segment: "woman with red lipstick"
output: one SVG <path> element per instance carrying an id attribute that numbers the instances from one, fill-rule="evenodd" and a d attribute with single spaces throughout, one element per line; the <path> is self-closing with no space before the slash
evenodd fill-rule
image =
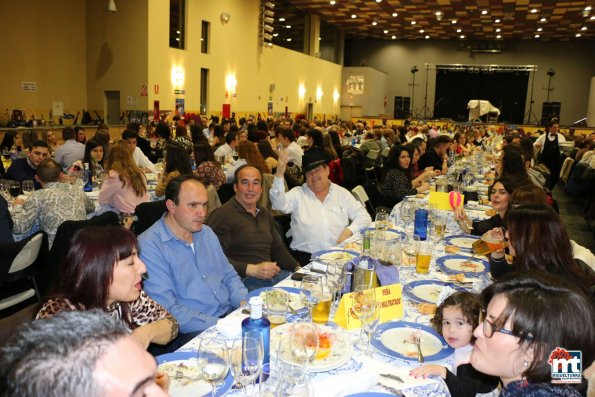
<path id="1" fill-rule="evenodd" d="M 49 299 L 43 303 L 35 319 L 45 318 L 63 311 L 102 309 L 125 322 L 132 331 L 131 335 L 146 349 L 150 343 L 165 345 L 178 335 L 178 324 L 175 318 L 160 305 L 151 299 L 142 289 L 142 276 L 147 270 L 138 255 L 138 243 L 133 233 L 120 227 L 90 227 L 77 232 L 72 240 L 70 248 L 63 265 L 59 285 Z"/>
<path id="2" fill-rule="evenodd" d="M 477 393 L 488 393 L 497 388 L 500 380 L 496 377 L 487 375 L 476 370 L 469 364 L 469 360 L 472 348 L 472 343 L 475 339 L 472 334 L 474 328 L 479 324 L 480 308 L 479 295 L 465 291 L 459 291 L 452 294 L 438 304 L 435 315 L 431 321 L 435 329 L 442 334 L 449 346 L 455 349 L 454 357 L 455 361 L 453 373 L 441 365 L 429 364 L 413 369 L 410 374 L 415 377 L 439 376 L 444 380 L 452 396 L 463 397 L 475 397 Z"/>
<path id="3" fill-rule="evenodd" d="M 581 291 L 557 278 L 543 274 L 525 274 L 514 276 L 488 286 L 481 294 L 484 317 L 473 333 L 476 339 L 470 358 L 472 366 L 477 370 L 500 378 L 503 386 L 500 395 L 508 397 L 517 396 L 533 397 L 538 396 L 554 396 L 577 397 L 581 395 L 577 389 L 586 386 L 584 380 L 582 385 L 557 384 L 553 382 L 550 358 L 556 349 L 567 351 L 582 351 L 581 363 L 583 369 L 592 364 L 595 353 L 595 313 L 587 298 Z M 579 370 L 577 381 L 582 381 Z M 564 374 L 569 374 L 569 364 Z M 560 352 L 562 357 L 569 353 Z"/>

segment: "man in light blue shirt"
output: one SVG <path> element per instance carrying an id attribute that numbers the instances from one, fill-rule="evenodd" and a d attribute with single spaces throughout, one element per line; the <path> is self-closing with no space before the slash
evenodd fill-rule
<path id="1" fill-rule="evenodd" d="M 84 156 L 85 147 L 86 146 L 75 140 L 76 136 L 76 131 L 70 127 L 63 128 L 62 136 L 65 143 L 57 148 L 54 155 L 54 160 L 60 164 L 63 170 L 67 170 L 76 160 L 83 160 Z"/>
<path id="2" fill-rule="evenodd" d="M 203 224 L 207 211 L 208 198 L 206 189 L 195 175 L 183 175 L 171 180 L 166 189 L 166 203 L 167 211 L 161 219 L 139 236 L 141 256 L 147 267 L 149 277 L 144 283 L 144 289 L 152 298 L 163 306 L 175 316 L 179 324 L 181 334 L 196 334 L 217 323 L 218 319 L 244 303 L 247 291 L 237 273 L 224 254 L 217 237 L 210 227 Z"/>

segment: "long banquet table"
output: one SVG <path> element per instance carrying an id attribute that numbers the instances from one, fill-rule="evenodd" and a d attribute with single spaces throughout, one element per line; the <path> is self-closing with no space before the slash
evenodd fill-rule
<path id="1" fill-rule="evenodd" d="M 357 391 L 371 391 L 392 394 L 390 390 L 380 384 L 387 385 L 405 396 L 449 396 L 448 388 L 441 378 L 416 379 L 408 376 L 409 370 L 420 365 L 416 360 L 401 359 L 372 347 L 371 357 L 361 351 L 354 349 L 351 358 L 344 364 L 332 370 L 314 373 L 312 381 L 315 396 L 348 395 Z M 417 274 L 414 266 L 398 266 L 402 285 L 423 280 L 444 280 L 445 275 L 436 263 L 436 259 L 448 255 L 444 250 L 445 245 L 444 241 L 437 242 L 428 275 Z M 417 309 L 416 303 L 410 296 L 403 294 L 404 317 L 392 321 L 410 322 L 424 326 L 430 326 L 431 315 L 421 314 Z M 213 326 L 179 349 L 179 352 L 197 352 L 201 339 L 206 337 L 229 338 Z M 472 282 L 462 287 L 473 292 L 480 292 L 490 281 L 489 272 L 485 272 L 474 278 L 467 278 Z M 373 384 L 369 385 L 370 379 L 358 379 L 370 375 L 370 369 L 376 373 L 380 372 L 397 374 L 406 382 L 402 384 L 381 377 L 373 380 Z M 396 205 L 391 215 L 394 231 L 404 232 L 404 226 L 399 216 L 399 204 Z M 360 233 L 348 239 L 342 246 L 346 246 L 351 250 L 358 248 L 363 235 Z M 447 228 L 447 236 L 461 234 L 451 212 Z M 442 365 L 452 370 L 454 362 L 454 353 L 433 363 Z M 237 319 L 238 324 L 241 319 L 248 316 L 239 309 L 228 315 L 227 320 Z M 276 286 L 299 288 L 299 283 L 288 278 Z M 349 393 L 335 390 L 343 390 L 338 384 L 346 381 L 351 388 Z M 486 217 L 482 210 L 469 212 L 472 218 Z M 221 394 L 232 396 L 241 395 L 238 389 L 231 389 Z M 359 330 L 345 331 L 353 339 L 359 334 Z M 301 316 L 293 315 L 288 318 L 288 322 L 299 321 Z M 333 322 L 328 322 L 326 326 L 336 329 L 340 327 Z M 273 354 L 271 354 L 271 363 L 274 367 L 278 364 Z M 338 389 L 329 389 L 329 384 L 334 384 Z M 411 197 L 410 200 L 423 201 Z M 378 332 L 373 338 L 379 338 Z"/>

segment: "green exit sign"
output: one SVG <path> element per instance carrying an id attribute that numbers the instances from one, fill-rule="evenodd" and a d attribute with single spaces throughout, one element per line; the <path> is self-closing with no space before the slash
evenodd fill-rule
<path id="1" fill-rule="evenodd" d="M 181 90 L 177 89 L 173 92 L 176 94 L 185 94 L 185 90 Z"/>

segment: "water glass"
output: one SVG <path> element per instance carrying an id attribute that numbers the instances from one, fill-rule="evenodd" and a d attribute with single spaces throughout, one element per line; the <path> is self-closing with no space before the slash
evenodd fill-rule
<path id="1" fill-rule="evenodd" d="M 316 325 L 311 323 L 301 322 L 293 325 L 290 330 L 290 344 L 291 354 L 294 360 L 298 363 L 303 364 L 304 367 L 315 357 L 318 351 L 318 330 Z"/>
<path id="2" fill-rule="evenodd" d="M 265 306 L 267 317 L 271 323 L 271 328 L 283 324 L 287 321 L 287 314 L 289 305 L 290 297 L 288 292 L 280 288 L 274 288 L 265 292 Z"/>
<path id="3" fill-rule="evenodd" d="M 310 397 L 313 395 L 313 391 L 311 382 L 307 372 L 304 366 L 299 366 L 284 364 L 280 372 L 279 381 L 275 396 L 280 397 Z"/>
<path id="4" fill-rule="evenodd" d="M 414 266 L 416 262 L 416 252 L 415 241 L 412 236 L 408 235 L 403 235 L 401 239 L 402 262 L 402 266 Z"/>
<path id="5" fill-rule="evenodd" d="M 438 212 L 434 217 L 434 218 L 431 224 L 432 229 L 431 230 L 431 238 L 434 243 L 441 242 L 445 235 L 446 225 L 446 217 Z"/>
<path id="6" fill-rule="evenodd" d="M 199 372 L 203 378 L 211 384 L 212 391 L 211 396 L 215 397 L 217 386 L 227 375 L 229 368 L 229 358 L 226 346 L 223 341 L 213 338 L 205 338 L 201 340 L 199 347 L 197 364 Z"/>
<path id="7" fill-rule="evenodd" d="M 412 201 L 408 200 L 404 200 L 401 204 L 400 213 L 402 219 L 404 223 L 404 227 L 405 231 L 407 229 L 407 225 L 413 220 L 415 209 L 415 203 Z"/>
<path id="8" fill-rule="evenodd" d="M 24 195 L 30 196 L 35 191 L 34 182 L 31 180 L 27 180 L 22 182 L 22 190 Z"/>

